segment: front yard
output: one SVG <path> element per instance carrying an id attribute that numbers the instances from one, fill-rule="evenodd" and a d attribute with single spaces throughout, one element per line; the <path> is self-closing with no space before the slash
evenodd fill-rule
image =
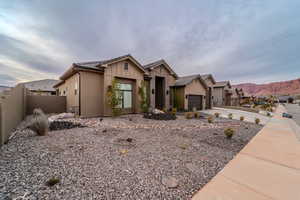
<path id="1" fill-rule="evenodd" d="M 15 137 L 2 147 L 0 154 L 0 197 L 11 199 L 22 196 L 28 197 L 28 199 L 162 199 L 188 199 L 202 187 L 224 167 L 249 141 L 262 127 L 256 124 L 226 119 L 216 119 L 214 123 L 209 124 L 206 119 L 187 119 L 179 115 L 177 120 L 165 121 L 160 121 L 145 119 L 140 115 L 127 115 L 115 119 L 111 118 L 103 118 L 81 119 L 77 118 L 67 119 L 69 121 L 78 122 L 88 127 L 54 131 L 45 136 L 36 136 L 33 132 L 26 129 L 18 132 Z M 228 127 L 233 127 L 236 132 L 232 139 L 225 139 L 224 129 Z M 50 178 L 55 178 L 60 182 L 50 187 L 45 184 Z"/>

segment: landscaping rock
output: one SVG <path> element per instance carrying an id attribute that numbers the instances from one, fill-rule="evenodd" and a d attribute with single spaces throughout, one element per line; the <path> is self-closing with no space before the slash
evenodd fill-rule
<path id="1" fill-rule="evenodd" d="M 178 180 L 176 178 L 172 177 L 163 177 L 162 180 L 162 182 L 166 187 L 171 188 L 176 188 L 178 185 Z"/>

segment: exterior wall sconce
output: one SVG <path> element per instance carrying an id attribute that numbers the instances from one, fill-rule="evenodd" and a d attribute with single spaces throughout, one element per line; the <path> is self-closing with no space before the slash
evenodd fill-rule
<path id="1" fill-rule="evenodd" d="M 167 96 L 169 94 L 169 90 L 167 90 L 166 93 Z"/>
<path id="2" fill-rule="evenodd" d="M 185 98 L 188 99 L 188 95 L 186 95 Z"/>
<path id="3" fill-rule="evenodd" d="M 153 88 L 151 92 L 153 95 L 155 92 L 155 90 Z"/>

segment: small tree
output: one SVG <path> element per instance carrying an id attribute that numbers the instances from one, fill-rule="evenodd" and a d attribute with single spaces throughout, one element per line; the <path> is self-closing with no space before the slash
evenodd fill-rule
<path id="1" fill-rule="evenodd" d="M 111 85 L 108 87 L 107 94 L 108 103 L 110 106 L 111 107 L 113 116 L 117 116 L 120 115 L 121 111 L 121 108 L 119 106 L 121 103 L 121 96 L 119 90 L 120 89 L 119 86 L 118 82 L 114 79 L 113 78 Z"/>
<path id="2" fill-rule="evenodd" d="M 143 112 L 148 112 L 149 106 L 147 100 L 146 86 L 145 81 L 142 80 L 141 85 L 139 88 L 138 93 L 140 96 L 140 107 Z"/>

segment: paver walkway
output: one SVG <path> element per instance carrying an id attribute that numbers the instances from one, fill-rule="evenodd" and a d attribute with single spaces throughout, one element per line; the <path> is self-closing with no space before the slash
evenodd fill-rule
<path id="1" fill-rule="evenodd" d="M 268 117 L 264 115 L 256 113 L 244 111 L 233 109 L 223 108 L 215 107 L 212 109 L 200 111 L 207 114 L 215 115 L 213 114 L 217 112 L 220 113 L 220 114 L 221 117 L 228 118 L 228 114 L 232 113 L 233 115 L 233 119 L 235 119 L 239 120 L 241 116 L 244 116 L 245 119 L 243 120 L 254 123 L 256 118 L 258 118 L 260 119 L 260 123 L 264 125 L 265 124 L 270 120 L 270 117 Z"/>
<path id="2" fill-rule="evenodd" d="M 204 187 L 193 197 L 193 200 L 265 200 L 269 199 L 280 200 L 293 200 L 300 199 L 300 143 L 296 136 L 295 132 L 290 123 L 294 123 L 291 119 L 281 118 L 282 112 L 286 112 L 285 108 L 280 105 L 277 109 L 275 115 L 267 124 L 231 162 L 220 172 Z"/>

